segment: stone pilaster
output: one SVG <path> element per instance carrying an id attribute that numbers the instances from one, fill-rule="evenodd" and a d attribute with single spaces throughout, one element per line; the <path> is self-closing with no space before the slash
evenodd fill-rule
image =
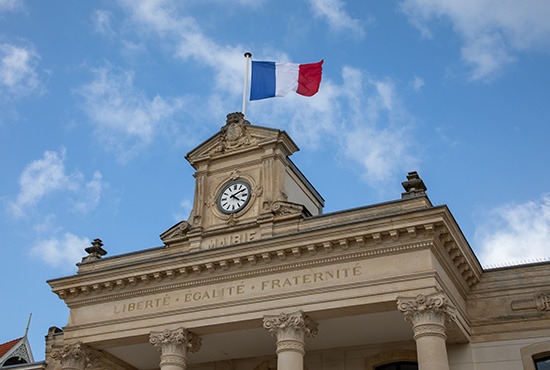
<path id="1" fill-rule="evenodd" d="M 163 331 L 153 332 L 150 333 L 150 343 L 159 349 L 161 352 L 160 370 L 185 370 L 186 368 L 187 352 L 195 352 L 199 350 L 201 345 L 201 338 L 183 328 L 178 328 L 173 330 L 167 329 Z"/>
<path id="2" fill-rule="evenodd" d="M 448 370 L 449 368 L 446 346 L 445 322 L 456 319 L 456 308 L 451 304 L 446 296 L 441 291 L 427 296 L 421 294 L 412 298 L 402 297 L 398 298 L 397 306 L 399 311 L 403 313 L 406 320 L 411 323 L 413 330 L 416 343 L 419 368 L 421 370 Z"/>
<path id="3" fill-rule="evenodd" d="M 303 370 L 303 357 L 305 353 L 305 337 L 314 337 L 317 333 L 317 322 L 312 320 L 301 311 L 288 314 L 284 313 L 277 315 L 264 316 L 264 328 L 277 338 L 276 346 L 277 360 L 277 370 Z"/>
<path id="4" fill-rule="evenodd" d="M 63 370 L 84 370 L 89 365 L 98 366 L 100 361 L 100 353 L 94 350 L 81 342 L 79 342 L 72 344 L 66 344 L 59 348 L 53 349 L 51 355 L 52 358 L 60 362 L 60 368 Z"/>

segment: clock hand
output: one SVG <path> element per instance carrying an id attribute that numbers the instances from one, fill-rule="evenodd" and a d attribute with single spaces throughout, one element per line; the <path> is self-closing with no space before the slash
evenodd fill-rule
<path id="1" fill-rule="evenodd" d="M 234 193 L 233 192 L 233 196 L 238 194 L 248 189 L 244 188 L 240 190 Z"/>
<path id="2" fill-rule="evenodd" d="M 230 195 L 230 198 L 233 198 L 239 200 L 236 195 L 248 189 L 244 188 Z"/>

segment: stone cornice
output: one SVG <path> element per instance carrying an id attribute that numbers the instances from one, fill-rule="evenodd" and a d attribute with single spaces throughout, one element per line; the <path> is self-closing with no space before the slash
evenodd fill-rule
<path id="1" fill-rule="evenodd" d="M 257 255 L 257 251 L 262 250 L 262 255 L 266 253 L 281 255 L 280 249 L 287 250 L 294 254 L 299 250 L 306 249 L 310 252 L 331 248 L 330 246 L 352 244 L 356 241 L 358 245 L 371 244 L 379 247 L 384 242 L 401 242 L 421 240 L 420 233 L 431 234 L 437 225 L 430 223 L 424 224 L 419 220 L 414 224 L 388 231 L 387 221 L 379 224 L 367 223 L 363 220 L 335 226 L 321 226 L 316 229 L 308 229 L 301 231 L 229 246 L 193 252 L 178 252 L 168 249 L 156 248 L 150 251 L 154 254 L 149 256 L 149 251 L 145 251 L 144 256 L 138 258 L 139 252 L 124 256 L 111 257 L 117 262 L 111 263 L 111 259 L 104 259 L 86 265 L 84 269 L 79 270 L 79 274 L 65 278 L 55 279 L 48 281 L 54 290 L 65 283 L 72 285 L 85 276 L 88 281 L 95 281 L 90 275 L 102 280 L 115 273 L 119 276 L 123 274 L 132 274 L 132 270 L 140 271 L 135 277 L 140 277 L 145 265 L 149 269 L 162 270 L 164 266 L 174 266 L 173 260 L 179 260 L 183 258 L 190 264 L 202 264 L 198 261 L 209 261 L 202 263 L 203 267 L 210 271 L 212 270 L 205 265 L 217 264 L 220 259 L 226 259 L 230 262 L 239 258 L 247 260 L 249 254 Z M 221 263 L 223 268 L 230 264 Z M 234 263 L 239 266 L 243 264 L 239 262 Z M 290 244 L 297 247 L 288 248 Z"/>
<path id="2" fill-rule="evenodd" d="M 297 220 L 278 222 L 274 227 L 276 231 L 272 237 L 260 239 L 262 244 L 275 246 L 279 241 L 288 245 L 288 238 L 297 239 L 311 239 L 314 232 L 324 239 L 328 235 L 332 235 L 335 231 L 349 228 L 351 233 L 359 232 L 351 229 L 371 230 L 372 234 L 385 232 L 388 228 L 388 222 L 392 223 L 393 227 L 398 228 L 392 217 L 399 216 L 403 218 L 398 224 L 407 224 L 420 225 L 429 223 L 440 224 L 442 210 L 446 211 L 446 207 L 435 207 L 427 209 L 424 200 L 418 203 L 420 198 L 382 203 L 375 206 L 369 206 L 326 214 L 296 221 Z M 90 272 L 94 273 L 111 268 L 121 268 L 140 263 L 150 265 L 155 261 L 177 255 L 186 257 L 190 255 L 188 248 L 166 246 L 111 257 L 96 261 L 92 264 L 81 264 L 78 273 L 82 274 Z M 229 233 L 245 231 L 257 226 L 257 222 L 245 222 L 230 228 L 224 226 L 200 232 L 199 236 L 203 238 L 227 235 Z M 175 225 L 168 231 L 177 229 L 188 222 L 183 221 Z M 223 248 L 219 248 L 215 250 L 203 250 L 198 253 L 214 253 Z M 187 234 L 180 239 L 189 245 L 189 238 Z M 255 250 L 260 240 L 246 243 L 252 245 Z M 422 215 L 426 213 L 430 213 L 428 222 Z M 62 279 L 51 279 L 53 283 Z M 232 244 L 231 249 L 237 246 Z M 187 233 L 188 229 L 182 233 Z"/>
<path id="3" fill-rule="evenodd" d="M 526 292 L 526 285 L 533 293 L 541 290 L 545 290 L 550 278 L 550 262 L 537 263 L 539 264 L 513 266 L 513 268 L 509 267 L 497 270 L 492 270 L 484 271 L 483 278 L 475 287 L 471 292 L 472 296 L 477 298 L 490 297 L 510 296 L 512 294 L 520 294 Z"/>
<path id="4" fill-rule="evenodd" d="M 342 262 L 387 254 L 393 254 L 422 249 L 427 249 L 433 247 L 433 243 L 427 242 L 388 247 L 380 249 L 368 250 L 342 255 L 335 255 L 301 261 L 269 265 L 281 258 L 287 258 L 300 257 L 301 254 L 292 254 L 284 257 L 273 253 L 264 253 L 257 255 L 251 255 L 231 261 L 227 261 L 227 268 L 231 265 L 239 269 L 234 272 L 208 276 L 202 273 L 206 272 L 196 266 L 168 270 L 155 277 L 160 280 L 171 280 L 174 282 L 150 287 L 142 286 L 141 290 L 137 288 L 136 280 L 129 284 L 120 283 L 115 286 L 108 286 L 112 293 L 93 297 L 90 293 L 94 290 L 86 289 L 80 292 L 69 292 L 71 301 L 71 307 L 78 307 L 101 302 L 170 291 L 199 285 L 214 284 L 229 280 L 237 280 L 254 276 L 325 265 L 337 262 Z M 310 245 L 308 249 L 302 250 L 305 255 L 317 253 L 318 249 L 315 245 Z M 182 274 L 181 269 L 190 270 L 191 273 Z M 124 287 L 134 286 L 133 290 L 125 290 Z M 255 268 L 242 268 L 247 265 Z M 219 266 L 222 268 L 223 260 Z M 62 299 L 64 298 L 58 293 Z"/>
<path id="5" fill-rule="evenodd" d="M 477 261 L 472 261 L 473 253 L 466 254 L 447 229 L 441 229 L 435 239 L 436 242 L 440 248 L 440 252 L 449 258 L 456 272 L 461 276 L 460 280 L 464 282 L 468 289 L 474 286 L 480 281 L 481 275 L 481 270 Z"/>
<path id="6" fill-rule="evenodd" d="M 319 231 L 328 228 L 332 229 L 336 228 L 353 227 L 353 225 L 360 225 L 364 227 L 364 222 L 384 224 L 389 219 L 399 216 L 404 218 L 404 222 L 408 222 L 417 217 L 420 211 L 423 215 L 436 213 L 439 217 L 442 210 L 446 211 L 446 207 L 433 207 L 427 197 L 420 197 L 403 200 L 398 200 L 352 209 L 312 217 L 297 219 L 293 218 L 289 220 L 277 219 L 273 226 L 273 236 L 280 237 L 287 236 L 288 230 L 293 230 L 292 237 L 297 237 L 301 234 Z M 222 236 L 226 234 L 260 226 L 262 222 L 260 218 L 244 218 L 237 224 L 229 228 L 224 224 L 204 230 L 200 230 L 198 234 L 191 233 L 192 226 L 185 221 L 173 226 L 160 236 L 168 248 L 190 250 L 190 239 L 196 237 L 205 238 L 218 235 Z M 387 225 L 383 225 L 382 229 L 387 229 Z"/>
<path id="7" fill-rule="evenodd" d="M 373 232 L 365 233 L 365 224 L 335 232 L 338 227 L 328 228 L 322 233 L 300 233 L 223 248 L 182 255 L 165 255 L 160 262 L 150 261 L 145 271 L 142 263 L 132 266 L 116 266 L 111 269 L 97 271 L 49 282 L 53 291 L 71 307 L 102 301 L 172 290 L 191 285 L 235 279 L 283 269 L 288 269 L 347 260 L 373 257 L 379 255 L 398 253 L 420 248 L 430 248 L 437 254 L 441 254 L 454 271 L 450 271 L 457 279 L 462 280 L 466 288 L 478 283 L 480 274 L 470 262 L 470 256 L 464 254 L 453 234 L 447 227 L 446 222 L 408 224 L 395 229 L 368 228 Z M 292 238 L 293 243 L 289 244 L 286 238 Z"/>

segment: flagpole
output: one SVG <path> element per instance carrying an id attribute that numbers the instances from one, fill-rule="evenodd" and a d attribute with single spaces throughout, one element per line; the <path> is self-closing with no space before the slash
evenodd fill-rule
<path id="1" fill-rule="evenodd" d="M 252 55 L 250 52 L 245 52 L 244 55 L 246 59 L 246 65 L 244 82 L 243 95 L 242 110 L 243 116 L 246 116 L 246 108 L 247 96 L 248 78 L 249 74 L 250 62 Z"/>
<path id="2" fill-rule="evenodd" d="M 25 337 L 27 337 L 31 321 L 32 315 L 32 313 L 30 313 L 27 325 L 25 332 L 24 338 Z"/>

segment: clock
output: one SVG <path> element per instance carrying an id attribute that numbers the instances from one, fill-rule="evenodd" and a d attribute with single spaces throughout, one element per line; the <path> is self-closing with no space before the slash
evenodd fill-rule
<path id="1" fill-rule="evenodd" d="M 231 182 L 222 188 L 217 200 L 218 207 L 223 213 L 230 214 L 235 213 L 243 209 L 248 203 L 251 197 L 250 185 L 246 181 L 242 180 L 237 180 Z"/>

